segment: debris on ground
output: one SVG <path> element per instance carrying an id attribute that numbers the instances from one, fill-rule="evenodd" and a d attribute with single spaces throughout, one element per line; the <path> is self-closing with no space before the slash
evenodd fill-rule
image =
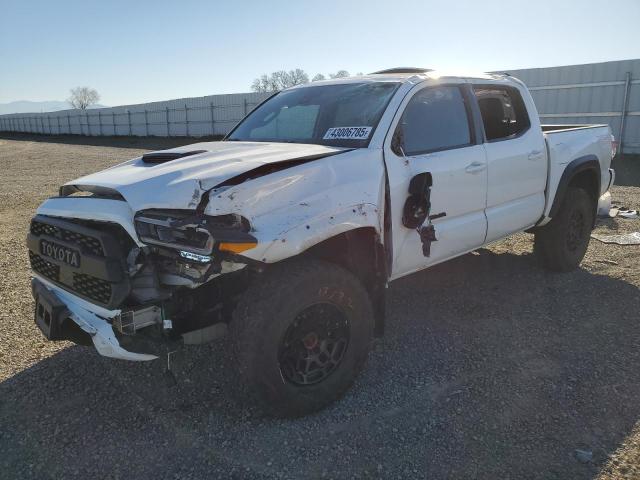
<path id="1" fill-rule="evenodd" d="M 586 463 L 591 462 L 593 458 L 593 454 L 591 450 L 586 450 L 576 449 L 574 453 L 578 461 L 582 463 Z"/>
<path id="2" fill-rule="evenodd" d="M 618 215 L 619 216 L 628 219 L 632 219 L 639 218 L 639 215 L 637 210 L 619 210 Z"/>
<path id="3" fill-rule="evenodd" d="M 602 215 L 607 216 L 611 218 L 620 217 L 628 219 L 635 219 L 640 218 L 640 216 L 637 210 L 631 210 L 624 207 L 615 206 L 611 206 L 608 212 L 608 215 Z"/>
<path id="4" fill-rule="evenodd" d="M 604 243 L 610 244 L 629 245 L 640 245 L 640 232 L 632 232 L 632 233 L 612 235 L 607 235 L 592 233 L 591 237 L 596 239 Z"/>

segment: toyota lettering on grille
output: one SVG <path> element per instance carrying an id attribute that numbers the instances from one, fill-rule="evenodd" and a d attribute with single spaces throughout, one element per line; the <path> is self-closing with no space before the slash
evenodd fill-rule
<path id="1" fill-rule="evenodd" d="M 80 268 L 80 255 L 78 251 L 46 240 L 40 240 L 40 253 L 44 256 L 59 261 L 76 268 Z"/>

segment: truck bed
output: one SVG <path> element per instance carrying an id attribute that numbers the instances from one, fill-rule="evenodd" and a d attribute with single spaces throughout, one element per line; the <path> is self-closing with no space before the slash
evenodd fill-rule
<path id="1" fill-rule="evenodd" d="M 602 172 L 607 172 L 609 165 L 604 163 L 611 155 L 611 130 L 607 124 L 601 125 L 541 125 L 546 142 L 549 173 L 548 178 L 545 211 L 545 217 L 549 214 L 552 201 L 555 197 L 557 188 L 561 177 L 567 165 L 573 160 L 586 156 L 595 156 L 600 160 Z M 601 193 L 605 192 L 610 179 L 603 174 L 601 180 Z"/>

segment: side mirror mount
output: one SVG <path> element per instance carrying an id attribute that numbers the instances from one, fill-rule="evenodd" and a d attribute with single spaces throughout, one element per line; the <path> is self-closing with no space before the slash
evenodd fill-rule
<path id="1" fill-rule="evenodd" d="M 403 215 L 402 220 L 405 227 L 413 229 L 417 228 L 423 224 L 429 214 L 431 206 L 430 197 L 430 189 L 432 185 L 432 176 L 430 172 L 425 172 L 415 175 L 410 181 L 408 191 L 409 195 L 406 200 L 403 210 Z"/>
<path id="2" fill-rule="evenodd" d="M 408 193 L 413 196 L 424 196 L 429 188 L 433 186 L 432 176 L 430 172 L 426 172 L 415 175 L 410 181 Z"/>

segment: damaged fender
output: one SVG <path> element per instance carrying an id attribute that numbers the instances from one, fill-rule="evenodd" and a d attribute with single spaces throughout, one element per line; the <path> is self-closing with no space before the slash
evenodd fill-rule
<path id="1" fill-rule="evenodd" d="M 255 248 L 243 252 L 243 256 L 267 263 L 273 263 L 299 254 L 315 244 L 346 231 L 362 227 L 372 227 L 380 234 L 382 230 L 381 192 L 384 192 L 384 169 L 381 152 L 377 158 L 371 156 L 371 151 L 354 150 L 295 166 L 232 186 L 223 186 L 211 189 L 209 202 L 205 211 L 207 215 L 239 214 L 247 219 L 258 242 Z"/>

